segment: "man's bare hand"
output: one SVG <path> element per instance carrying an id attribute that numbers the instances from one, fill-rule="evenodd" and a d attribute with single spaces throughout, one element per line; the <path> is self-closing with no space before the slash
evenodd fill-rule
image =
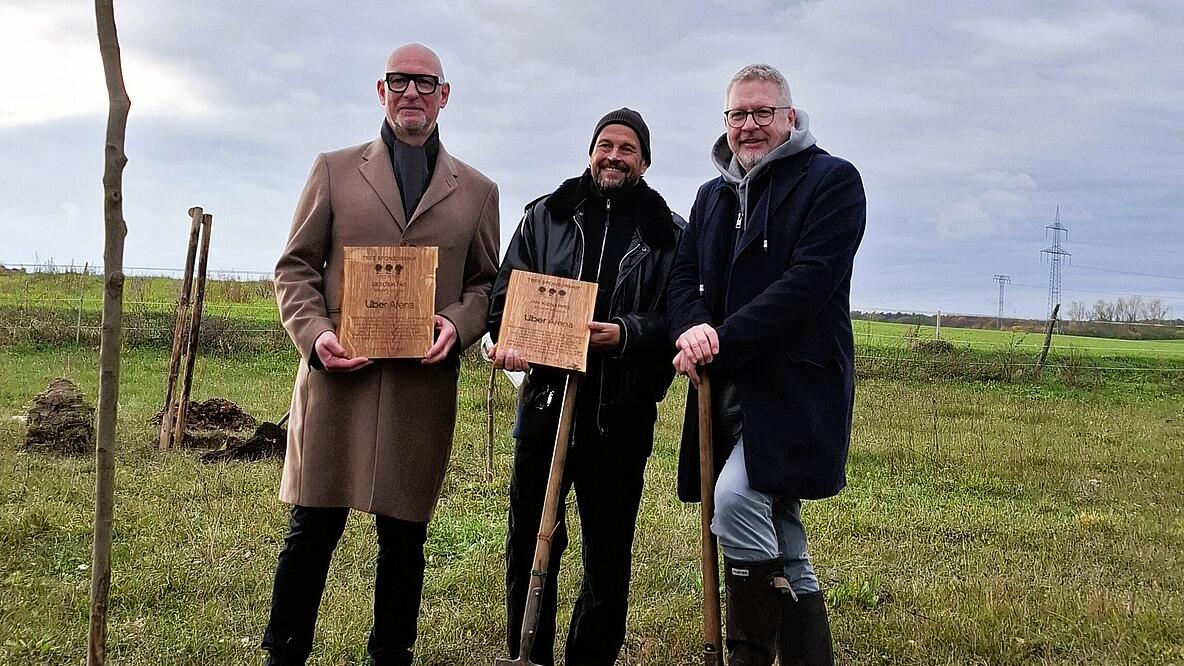
<path id="1" fill-rule="evenodd" d="M 680 351 L 675 356 L 672 361 L 677 373 L 687 376 L 697 388 L 700 378 L 697 370 L 698 366 L 691 358 L 688 354 Z"/>
<path id="2" fill-rule="evenodd" d="M 452 322 L 447 318 L 437 314 L 434 318 L 434 325 L 437 336 L 434 343 L 421 362 L 425 364 L 435 364 L 445 359 L 457 340 L 456 330 Z"/>
<path id="3" fill-rule="evenodd" d="M 614 350 L 619 346 L 621 333 L 619 324 L 590 321 L 587 326 L 591 331 L 590 342 L 589 346 L 592 351 L 609 351 Z"/>
<path id="4" fill-rule="evenodd" d="M 494 345 L 490 351 L 495 368 L 513 371 L 520 371 L 524 372 L 529 371 L 530 367 L 528 362 L 523 359 L 519 350 L 511 348 L 507 348 L 503 349 L 501 345 Z"/>
<path id="5" fill-rule="evenodd" d="M 719 339 L 716 330 L 708 324 L 704 323 L 693 326 L 681 334 L 676 341 L 676 346 L 679 351 L 684 353 L 696 364 L 709 364 L 713 359 L 715 354 L 719 354 Z"/>
<path id="6" fill-rule="evenodd" d="M 334 331 L 325 331 L 318 336 L 314 343 L 314 350 L 325 370 L 332 372 L 346 372 L 353 371 L 371 364 L 371 360 L 365 357 L 350 357 L 348 353 L 340 343 Z"/>

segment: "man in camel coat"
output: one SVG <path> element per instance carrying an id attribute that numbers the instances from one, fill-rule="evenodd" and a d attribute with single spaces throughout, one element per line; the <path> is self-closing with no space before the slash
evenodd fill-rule
<path id="1" fill-rule="evenodd" d="M 498 189 L 490 179 L 449 154 L 441 144 L 436 120 L 450 93 L 438 56 L 422 45 L 410 44 L 392 51 L 376 90 L 386 113 L 380 137 L 365 144 L 318 155 L 296 210 L 288 243 L 276 267 L 276 287 L 281 319 L 301 356 L 291 404 L 291 420 L 280 498 L 292 505 L 289 532 L 278 560 L 270 619 L 263 641 L 271 664 L 303 664 L 311 651 L 314 625 L 332 554 L 351 508 L 375 515 L 379 548 L 375 586 L 374 621 L 367 648 L 374 664 L 411 665 L 423 579 L 425 531 L 440 494 L 455 425 L 459 353 L 479 338 L 484 330 L 489 288 L 498 268 Z M 374 360 L 349 356 L 336 337 L 342 301 L 344 246 L 436 246 L 439 254 L 435 304 L 435 343 L 424 359 Z"/>

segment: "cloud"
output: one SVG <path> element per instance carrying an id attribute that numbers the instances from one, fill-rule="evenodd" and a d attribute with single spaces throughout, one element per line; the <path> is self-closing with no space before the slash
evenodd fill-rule
<path id="1" fill-rule="evenodd" d="M 450 151 L 492 176 L 501 186 L 503 239 L 509 237 L 524 205 L 585 168 L 590 130 L 603 112 L 625 105 L 641 110 L 651 128 L 654 162 L 646 178 L 684 215 L 700 183 L 715 176 L 707 149 L 720 132 L 724 84 L 741 65 L 762 60 L 783 69 L 823 148 L 857 165 L 868 193 L 868 228 L 854 277 L 853 298 L 864 305 L 891 303 L 926 310 L 994 311 L 994 272 L 1010 272 L 1018 283 L 1044 284 L 1047 268 L 1038 261 L 1045 230 L 1059 204 L 1073 240 L 1102 243 L 1089 264 L 1128 270 L 1145 255 L 1170 260 L 1161 248 L 1184 246 L 1178 215 L 1184 208 L 1184 137 L 1178 130 L 1184 99 L 1182 4 L 1144 3 L 1119 6 L 1065 2 L 898 3 L 885 0 L 736 0 L 615 6 L 474 0 L 430 5 L 145 0 L 116 8 L 132 107 L 125 178 L 129 264 L 154 265 L 183 262 L 187 207 L 200 204 L 215 214 L 212 262 L 217 268 L 270 269 L 286 236 L 292 210 L 315 153 L 372 139 L 382 118 L 373 90 L 387 52 L 399 42 L 421 41 L 440 51 L 454 94 L 441 119 L 442 138 Z M 5 262 L 49 256 L 95 260 L 101 255 L 101 146 L 106 101 L 89 5 L 63 1 L 8 0 L 0 10 L 0 57 L 19 66 L 0 69 L 0 113 L 0 221 Z M 1065 288 L 1153 293 L 1164 285 L 1115 274 L 1067 275 Z M 1018 311 L 1043 312 L 1044 294 L 1016 289 Z M 1104 254 L 1115 241 L 1135 249 Z"/>

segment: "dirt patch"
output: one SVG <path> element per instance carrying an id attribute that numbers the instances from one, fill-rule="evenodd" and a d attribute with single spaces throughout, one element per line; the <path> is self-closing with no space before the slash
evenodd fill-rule
<path id="1" fill-rule="evenodd" d="M 242 430 L 255 427 L 257 423 L 256 419 L 230 400 L 214 397 L 201 402 L 189 401 L 187 408 L 186 425 L 187 429 L 200 430 L 220 429 L 225 430 Z M 163 417 L 163 408 L 154 416 L 154 423 L 159 424 Z"/>
<path id="2" fill-rule="evenodd" d="M 258 421 L 232 401 L 222 398 L 214 397 L 201 402 L 190 401 L 187 406 L 186 427 L 184 436 L 180 446 L 187 448 L 216 449 L 240 444 L 250 438 Z M 154 423 L 159 424 L 163 417 L 163 408 L 154 416 Z"/>
<path id="3" fill-rule="evenodd" d="M 87 453 L 93 449 L 94 431 L 94 408 L 85 402 L 80 387 L 63 377 L 52 380 L 45 391 L 34 396 L 26 414 L 26 432 L 23 446 L 26 450 L 73 455 Z"/>

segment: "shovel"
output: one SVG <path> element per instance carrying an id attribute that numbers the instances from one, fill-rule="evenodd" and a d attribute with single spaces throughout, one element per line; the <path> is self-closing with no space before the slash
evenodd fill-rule
<path id="1" fill-rule="evenodd" d="M 551 548 L 551 539 L 556 527 L 556 519 L 574 410 L 578 376 L 570 373 L 566 381 L 551 465 L 533 562 L 530 586 L 528 590 L 521 631 L 521 639 L 517 659 L 497 658 L 493 666 L 539 666 L 528 659 L 536 637 Z"/>
<path id="2" fill-rule="evenodd" d="M 721 616 L 718 555 L 716 539 L 710 528 L 714 511 L 714 486 L 715 482 L 712 431 L 712 404 L 709 378 L 705 367 L 699 366 L 698 371 L 700 377 L 698 392 L 699 456 L 700 485 L 701 567 L 704 594 L 703 605 L 704 644 L 703 653 L 705 666 L 723 666 Z"/>

